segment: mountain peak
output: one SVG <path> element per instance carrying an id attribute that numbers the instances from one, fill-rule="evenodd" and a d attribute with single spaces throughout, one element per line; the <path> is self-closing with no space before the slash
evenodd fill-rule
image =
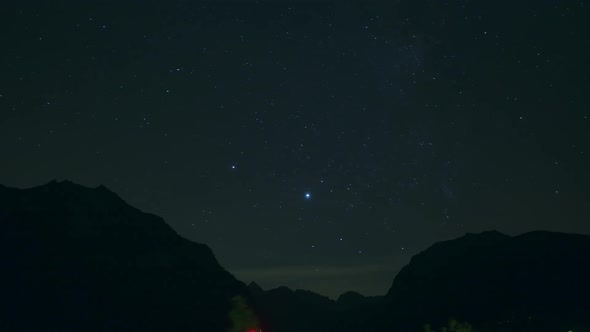
<path id="1" fill-rule="evenodd" d="M 532 232 L 513 237 L 493 231 L 474 234 L 467 234 L 457 239 L 438 243 L 411 258 L 411 262 L 399 272 L 386 296 L 391 306 L 390 311 L 396 313 L 396 323 L 403 325 L 403 321 L 441 323 L 454 316 L 475 324 L 513 320 L 515 316 L 527 323 L 532 316 L 537 322 L 546 319 L 548 324 L 560 324 L 567 321 L 578 321 L 587 316 L 580 308 L 587 310 L 587 299 L 590 295 L 590 287 L 586 282 L 590 276 L 590 236 L 549 232 Z"/>
<path id="2" fill-rule="evenodd" d="M 169 330 L 182 331 L 191 330 L 198 326 L 206 330 L 218 331 L 227 330 L 227 318 L 231 309 L 230 298 L 245 291 L 245 286 L 221 267 L 208 247 L 182 238 L 159 217 L 133 208 L 104 186 L 90 188 L 68 181 L 51 181 L 45 185 L 28 189 L 19 189 L 0 186 L 0 260 L 10 275 L 0 276 L 0 293 L 4 294 L 2 306 L 11 309 L 0 312 L 0 330 L 28 331 L 51 330 L 85 331 L 94 330 L 124 330 L 128 331 Z"/>
<path id="3" fill-rule="evenodd" d="M 252 293 L 256 293 L 256 294 L 264 292 L 264 291 L 258 284 L 253 281 L 248 285 L 248 287 Z"/>
<path id="4" fill-rule="evenodd" d="M 509 236 L 496 230 L 487 230 L 489 231 L 484 231 L 477 233 L 472 233 L 468 232 L 463 236 L 465 237 L 478 238 L 483 238 L 496 239 L 509 237 Z"/>
<path id="5" fill-rule="evenodd" d="M 49 190 L 63 192 L 93 192 L 105 194 L 113 198 L 115 197 L 119 200 L 123 201 L 119 196 L 105 186 L 101 184 L 94 188 L 85 186 L 66 179 L 61 181 L 53 180 L 44 185 L 38 186 L 39 187 L 30 188 L 31 190 L 44 188 Z"/>
<path id="6" fill-rule="evenodd" d="M 336 302 L 339 304 L 343 304 L 347 305 L 360 303 L 364 301 L 366 298 L 361 294 L 357 292 L 353 291 L 347 291 L 339 296 Z"/>
<path id="7" fill-rule="evenodd" d="M 128 245 L 130 239 L 143 244 L 167 243 L 174 242 L 179 237 L 174 230 L 159 217 L 139 210 L 129 205 L 117 195 L 104 186 L 90 188 L 67 180 L 58 182 L 54 180 L 44 185 L 27 189 L 19 189 L 4 187 L 0 188 L 0 197 L 3 201 L 0 206 L 3 210 L 14 215 L 27 215 L 33 228 L 44 229 L 55 237 L 66 235 L 71 238 L 81 241 L 103 241 L 110 238 L 103 245 Z"/>

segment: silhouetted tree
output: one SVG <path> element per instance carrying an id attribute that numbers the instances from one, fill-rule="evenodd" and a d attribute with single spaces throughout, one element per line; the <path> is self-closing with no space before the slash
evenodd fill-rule
<path id="1" fill-rule="evenodd" d="M 230 313 L 230 318 L 232 323 L 232 327 L 230 332 L 248 332 L 252 330 L 259 331 L 259 323 L 257 318 L 253 310 L 248 307 L 246 300 L 241 296 L 239 295 L 232 298 L 233 307 Z"/>

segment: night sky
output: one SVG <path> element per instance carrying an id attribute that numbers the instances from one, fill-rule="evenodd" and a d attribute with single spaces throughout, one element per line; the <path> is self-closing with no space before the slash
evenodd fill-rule
<path id="1" fill-rule="evenodd" d="M 412 256 L 438 241 L 492 229 L 514 235 L 536 229 L 590 234 L 590 4 L 586 1 L 497 1 L 439 0 L 344 1 L 225 0 L 41 1 L 9 0 L 0 2 L 0 184 L 24 189 L 64 178 L 91 187 L 103 184 L 139 209 L 160 215 L 183 237 L 209 245 L 222 265 L 244 282 L 254 280 L 264 288 L 286 286 L 310 290 L 333 297 L 349 289 L 368 295 L 385 294 L 397 272 Z"/>

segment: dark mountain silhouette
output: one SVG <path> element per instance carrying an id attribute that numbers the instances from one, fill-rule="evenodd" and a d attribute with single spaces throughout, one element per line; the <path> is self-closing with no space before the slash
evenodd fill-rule
<path id="1" fill-rule="evenodd" d="M 264 332 L 318 331 L 424 331 L 423 325 L 429 323 L 436 330 L 450 318 L 471 323 L 478 331 L 582 331 L 590 327 L 590 236 L 547 232 L 533 232 L 513 237 L 496 232 L 469 234 L 454 240 L 437 243 L 412 259 L 395 278 L 385 297 L 366 297 L 354 292 L 344 293 L 335 301 L 312 292 L 281 287 L 265 291 L 253 282 L 248 288 L 220 266 L 209 248 L 178 236 L 161 218 L 134 209 L 105 187 L 88 188 L 65 181 L 24 190 L 0 186 L 0 331 L 228 331 L 232 298 L 239 294 L 254 309 Z"/>
<path id="2" fill-rule="evenodd" d="M 425 251 L 413 257 L 410 263 L 399 272 L 386 296 L 387 302 L 386 312 L 389 326 L 405 331 L 423 331 L 422 324 L 429 322 L 434 326 L 441 325 L 450 318 L 469 322 L 480 331 L 576 331 L 580 328 L 588 329 L 590 325 L 590 236 L 536 231 L 513 237 L 496 232 L 486 232 L 479 234 L 468 234 L 455 240 L 437 243 Z"/>
<path id="3" fill-rule="evenodd" d="M 333 322 L 333 318 L 330 314 L 335 304 L 333 301 L 328 298 L 309 291 L 299 290 L 294 291 L 286 287 L 280 287 L 266 291 L 262 291 L 257 285 L 251 284 L 252 293 L 254 298 L 254 304 L 262 318 L 262 325 L 263 331 L 279 331 L 283 332 L 300 331 L 325 331 Z"/>
<path id="4" fill-rule="evenodd" d="M 5 331 L 226 331 L 230 323 L 228 315 L 232 297 L 247 290 L 245 285 L 237 280 L 220 266 L 209 248 L 180 237 L 159 217 L 142 212 L 128 205 L 116 195 L 102 186 L 92 189 L 64 181 L 24 190 L 0 186 L 0 262 L 1 266 L 0 289 L 0 330 Z"/>
<path id="5" fill-rule="evenodd" d="M 584 331 L 590 328 L 590 236 L 536 231 L 513 237 L 493 231 L 476 234 L 468 234 L 458 239 L 436 243 L 428 249 L 412 258 L 409 264 L 400 271 L 385 297 L 366 297 L 354 292 L 343 293 L 336 302 L 308 291 L 292 290 L 285 287 L 264 291 L 254 284 L 249 285 L 261 314 L 265 317 L 267 330 L 284 332 L 299 331 L 394 331 L 405 332 L 424 331 L 424 325 L 429 324 L 438 332 L 451 319 L 469 323 L 478 331 L 522 332 L 527 331 Z"/>
<path id="6" fill-rule="evenodd" d="M 253 297 L 253 302 L 259 313 L 260 317 L 264 317 L 262 321 L 262 331 L 292 332 L 299 331 L 315 331 L 319 332 L 336 331 L 346 331 L 351 330 L 364 331 L 363 324 L 375 313 L 375 309 L 383 307 L 383 297 L 367 297 L 355 292 L 348 292 L 341 295 L 336 302 L 328 298 L 307 290 L 292 290 L 286 287 L 281 287 L 264 291 L 256 283 L 251 283 L 249 287 Z"/>

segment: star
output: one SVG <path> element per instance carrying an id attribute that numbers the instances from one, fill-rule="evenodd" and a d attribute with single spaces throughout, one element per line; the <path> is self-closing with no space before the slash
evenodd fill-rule
<path id="1" fill-rule="evenodd" d="M 309 193 L 305 193 L 305 199 L 309 200 L 311 198 L 311 194 Z"/>

